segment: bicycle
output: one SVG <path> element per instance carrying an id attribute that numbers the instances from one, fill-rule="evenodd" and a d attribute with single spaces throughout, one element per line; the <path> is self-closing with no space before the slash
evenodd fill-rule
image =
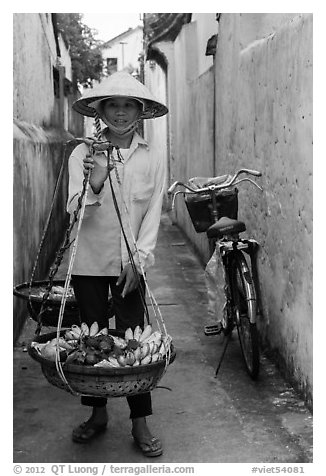
<path id="1" fill-rule="evenodd" d="M 238 189 L 234 187 L 242 182 L 249 181 L 262 191 L 262 189 L 255 181 L 248 177 L 238 179 L 239 175 L 244 173 L 258 177 L 262 174 L 256 170 L 240 169 L 232 176 L 225 175 L 208 179 L 201 179 L 207 182 L 196 187 L 195 182 L 200 178 L 196 177 L 189 179 L 188 184 L 178 181 L 174 182 L 167 191 L 169 195 L 173 195 L 172 208 L 174 208 L 175 199 L 178 194 L 183 194 L 186 205 L 196 231 L 198 233 L 206 231 L 210 244 L 210 251 L 218 253 L 221 257 L 224 269 L 225 282 L 224 286 L 225 302 L 223 316 L 220 325 L 205 326 L 204 332 L 206 336 L 216 335 L 222 332 L 227 338 L 215 375 L 218 373 L 234 328 L 237 329 L 242 354 L 247 372 L 253 380 L 257 379 L 259 372 L 259 340 L 257 328 L 257 277 L 254 271 L 256 255 L 259 245 L 256 240 L 239 238 L 239 234 L 246 230 L 245 222 L 237 220 L 238 206 Z M 173 191 L 180 185 L 186 190 Z M 250 258 L 250 266 L 244 254 L 248 254 Z"/>

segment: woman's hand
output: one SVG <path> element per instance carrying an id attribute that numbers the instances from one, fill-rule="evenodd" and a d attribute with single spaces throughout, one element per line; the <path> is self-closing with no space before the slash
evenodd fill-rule
<path id="1" fill-rule="evenodd" d="M 109 170 L 107 166 L 107 159 L 105 155 L 101 153 L 101 164 L 97 162 L 91 154 L 87 154 L 83 161 L 84 167 L 84 174 L 86 175 L 91 170 L 90 183 L 93 190 L 96 194 L 100 192 L 109 174 Z"/>
<path id="2" fill-rule="evenodd" d="M 139 281 L 139 274 L 137 277 L 134 272 L 131 264 L 129 263 L 125 265 L 117 281 L 116 285 L 119 286 L 124 280 L 125 278 L 125 284 L 122 292 L 121 295 L 123 298 L 129 293 L 137 288 Z"/>

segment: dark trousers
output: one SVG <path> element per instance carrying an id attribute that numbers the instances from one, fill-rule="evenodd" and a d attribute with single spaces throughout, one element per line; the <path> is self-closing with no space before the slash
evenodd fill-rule
<path id="1" fill-rule="evenodd" d="M 119 286 L 116 285 L 117 277 L 109 276 L 88 276 L 72 275 L 72 283 L 77 302 L 80 309 L 81 322 L 85 322 L 90 326 L 95 320 L 101 329 L 108 326 L 108 295 L 110 287 L 114 307 L 116 324 L 116 329 L 124 331 L 130 327 L 133 329 L 138 325 L 143 328 L 144 324 L 144 310 L 139 291 L 138 289 L 129 293 L 123 298 L 120 296 L 124 286 L 124 282 Z M 135 418 L 144 417 L 152 414 L 151 397 L 150 392 L 128 397 L 127 399 L 130 409 L 130 418 Z M 92 397 L 82 396 L 80 402 L 84 405 L 96 407 L 101 407 L 107 405 L 107 399 L 102 397 Z M 141 277 L 141 285 L 144 290 L 144 283 Z"/>

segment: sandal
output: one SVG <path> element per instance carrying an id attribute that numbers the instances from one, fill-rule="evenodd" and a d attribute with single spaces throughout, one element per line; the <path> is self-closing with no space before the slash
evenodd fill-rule
<path id="1" fill-rule="evenodd" d="M 153 436 L 150 440 L 144 441 L 139 440 L 136 436 L 132 433 L 133 438 L 135 443 L 137 446 L 142 452 L 144 456 L 150 457 L 154 457 L 162 455 L 163 451 L 161 443 L 159 439 Z"/>
<path id="2" fill-rule="evenodd" d="M 74 429 L 72 433 L 72 440 L 77 443 L 87 443 L 106 430 L 107 423 L 101 424 L 96 424 L 90 420 L 84 422 Z"/>

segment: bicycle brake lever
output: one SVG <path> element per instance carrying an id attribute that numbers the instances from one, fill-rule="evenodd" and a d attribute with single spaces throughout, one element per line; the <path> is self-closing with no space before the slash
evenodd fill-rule
<path id="1" fill-rule="evenodd" d="M 244 181 L 248 181 L 254 185 L 259 189 L 261 190 L 259 191 L 263 191 L 263 188 L 260 186 L 255 182 L 251 179 L 247 177 L 248 178 L 243 178 L 236 181 L 231 185 L 234 186 Z"/>
<path id="2" fill-rule="evenodd" d="M 255 176 L 259 176 L 258 177 L 262 176 L 262 173 L 258 171 L 249 169 L 244 169 L 245 172 Z"/>
<path id="3" fill-rule="evenodd" d="M 178 184 L 179 182 L 177 181 L 175 182 L 171 185 L 167 191 L 167 192 L 170 196 Z"/>

